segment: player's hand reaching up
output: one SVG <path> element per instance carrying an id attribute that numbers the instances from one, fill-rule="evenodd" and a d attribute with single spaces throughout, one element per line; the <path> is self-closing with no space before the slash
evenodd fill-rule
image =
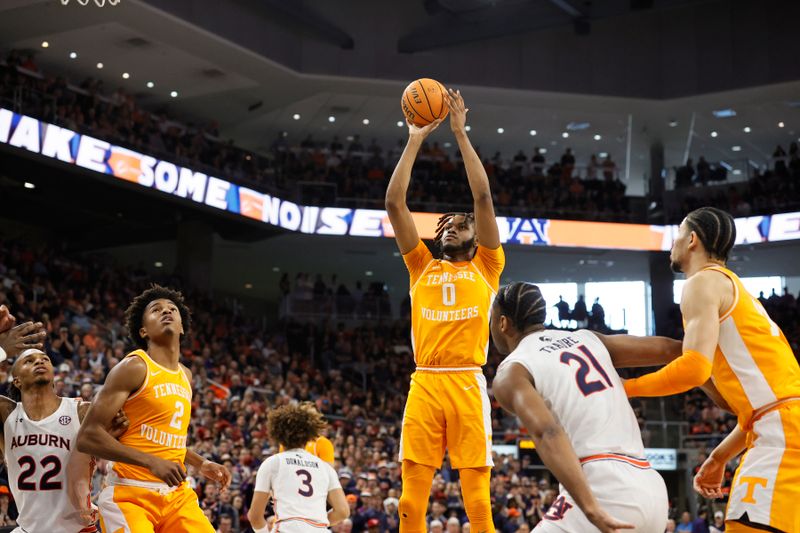
<path id="1" fill-rule="evenodd" d="M 451 130 L 455 133 L 466 132 L 466 115 L 469 110 L 465 105 L 463 98 L 460 94 L 460 91 L 455 91 L 452 89 L 448 89 L 449 96 L 446 100 L 448 106 L 449 106 Z"/>
<path id="2" fill-rule="evenodd" d="M 603 533 L 618 533 L 623 530 L 634 529 L 634 525 L 617 520 L 609 515 L 601 509 L 597 509 L 596 511 L 585 513 L 590 522 Z"/>
<path id="3" fill-rule="evenodd" d="M 9 358 L 15 357 L 29 349 L 43 349 L 43 342 L 47 334 L 41 322 L 27 322 L 11 328 L 7 331 L 0 334 L 0 345 L 3 349 Z"/>
<path id="4" fill-rule="evenodd" d="M 183 467 L 179 464 L 174 462 L 162 459 L 158 457 L 152 456 L 148 468 L 155 476 L 163 481 L 169 486 L 179 486 L 185 479 L 187 474 Z"/>
<path id="5" fill-rule="evenodd" d="M 225 489 L 231 482 L 231 472 L 224 466 L 214 462 L 206 460 L 202 464 L 199 470 L 200 474 L 206 478 L 220 484 Z"/>
<path id="6" fill-rule="evenodd" d="M 718 499 L 724 496 L 722 492 L 721 487 L 725 471 L 725 463 L 717 460 L 711 456 L 702 464 L 698 472 L 694 477 L 693 484 L 695 491 L 707 499 Z"/>
<path id="7" fill-rule="evenodd" d="M 409 138 L 415 138 L 424 139 L 442 123 L 442 119 L 438 119 L 425 126 L 420 127 L 415 125 L 410 121 L 406 120 L 409 130 Z"/>
<path id="8" fill-rule="evenodd" d="M 15 317 L 11 313 L 6 305 L 0 305 L 0 333 L 5 332 L 10 329 L 15 325 L 16 321 Z"/>

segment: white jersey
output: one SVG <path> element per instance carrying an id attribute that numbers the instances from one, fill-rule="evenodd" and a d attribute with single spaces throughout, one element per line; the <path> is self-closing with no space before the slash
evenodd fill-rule
<path id="1" fill-rule="evenodd" d="M 328 528 L 327 505 L 328 492 L 341 487 L 336 471 L 327 463 L 302 449 L 293 449 L 269 457 L 258 469 L 255 485 L 256 491 L 273 493 L 274 507 L 276 520 L 273 531 L 288 531 L 292 532 L 311 531 L 320 531 Z"/>
<path id="2" fill-rule="evenodd" d="M 644 448 L 637 420 L 629 402 L 622 383 L 613 366 L 610 355 L 604 344 L 592 333 L 586 330 L 571 332 L 555 330 L 544 330 L 526 336 L 512 353 L 501 363 L 500 368 L 512 363 L 521 364 L 533 377 L 536 390 L 543 398 L 566 432 L 578 457 L 582 459 L 603 454 L 619 454 L 644 459 Z"/>
<path id="3" fill-rule="evenodd" d="M 78 411 L 79 400 L 62 397 L 60 406 L 53 414 L 39 421 L 29 419 L 20 401 L 7 418 L 4 425 L 4 459 L 6 463 L 10 487 L 19 512 L 17 533 L 72 533 L 97 531 L 94 526 L 88 526 L 79 518 L 79 512 L 70 501 L 67 483 L 67 468 L 73 453 L 76 453 L 77 436 L 80 426 Z M 91 477 L 91 471 L 86 471 L 87 478 Z"/>

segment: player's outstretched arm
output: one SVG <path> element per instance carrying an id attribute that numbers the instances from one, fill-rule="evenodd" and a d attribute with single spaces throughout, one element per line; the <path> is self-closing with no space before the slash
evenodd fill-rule
<path id="1" fill-rule="evenodd" d="M 264 517 L 265 511 L 271 495 L 267 492 L 255 490 L 253 496 L 250 507 L 247 514 L 250 523 L 255 533 L 267 533 L 268 530 L 266 521 Z"/>
<path id="2" fill-rule="evenodd" d="M 700 272 L 689 279 L 683 289 L 681 309 L 685 322 L 685 332 L 682 348 L 682 355 L 660 370 L 625 382 L 625 388 L 629 397 L 640 396 L 665 396 L 679 393 L 705 385 L 711 375 L 713 358 L 719 338 L 719 312 L 721 296 L 726 287 L 719 284 L 724 281 L 728 283 L 728 279 L 711 272 Z"/>
<path id="3" fill-rule="evenodd" d="M 219 483 L 224 489 L 229 486 L 232 477 L 230 471 L 224 466 L 209 460 L 187 448 L 185 463 L 196 468 L 199 473 L 207 479 Z"/>
<path id="4" fill-rule="evenodd" d="M 104 459 L 126 463 L 147 468 L 157 477 L 172 487 L 178 485 L 185 479 L 186 474 L 181 465 L 154 456 L 122 444 L 108 432 L 112 422 L 132 392 L 138 389 L 144 382 L 147 369 L 145 364 L 139 357 L 129 357 L 118 364 L 109 372 L 104 386 L 96 396 L 80 427 L 77 439 L 77 451 Z"/>
<path id="5" fill-rule="evenodd" d="M 421 128 L 408 122 L 409 138 L 405 148 L 392 175 L 386 192 L 385 205 L 395 236 L 401 254 L 405 254 L 413 250 L 417 245 L 420 239 L 410 211 L 407 205 L 407 194 L 410 181 L 412 168 L 418 152 L 426 137 L 441 124 L 441 120 L 437 120 L 426 126 Z"/>
<path id="6" fill-rule="evenodd" d="M 497 249 L 501 244 L 495 216 L 489 180 L 481 159 L 473 147 L 468 137 L 466 129 L 466 114 L 468 110 L 460 93 L 449 88 L 449 97 L 447 101 L 450 109 L 450 124 L 462 155 L 469 184 L 473 198 L 476 228 L 476 233 L 482 246 L 492 249 Z"/>
<path id="7" fill-rule="evenodd" d="M 729 435 L 714 449 L 695 476 L 693 482 L 694 489 L 703 497 L 711 499 L 724 497 L 721 488 L 726 465 L 746 448 L 746 432 L 737 425 Z"/>
<path id="8" fill-rule="evenodd" d="M 617 521 L 605 513 L 600 507 L 588 484 L 583 472 L 578 458 L 566 434 L 534 387 L 528 372 L 518 364 L 513 363 L 500 370 L 494 380 L 492 388 L 496 398 L 503 408 L 519 417 L 522 423 L 534 440 L 536 450 L 546 466 L 564 486 L 590 521 L 602 532 L 615 532 L 620 529 L 631 529 L 635 526 Z"/>
<path id="9" fill-rule="evenodd" d="M 615 368 L 625 368 L 659 366 L 668 364 L 681 355 L 682 351 L 682 345 L 681 341 L 665 337 L 642 337 L 630 335 L 605 335 L 595 332 L 591 332 L 604 344 L 610 355 Z"/>
<path id="10" fill-rule="evenodd" d="M 335 526 L 350 516 L 350 510 L 343 488 L 338 488 L 329 491 L 327 500 L 332 509 L 328 513 L 328 519 L 331 526 Z"/>

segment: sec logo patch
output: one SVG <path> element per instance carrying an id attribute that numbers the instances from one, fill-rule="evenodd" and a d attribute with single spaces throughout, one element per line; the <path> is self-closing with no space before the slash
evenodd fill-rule
<path id="1" fill-rule="evenodd" d="M 67 415 L 59 417 L 59 423 L 64 426 L 66 426 L 70 424 L 72 419 L 71 416 L 65 416 Z"/>

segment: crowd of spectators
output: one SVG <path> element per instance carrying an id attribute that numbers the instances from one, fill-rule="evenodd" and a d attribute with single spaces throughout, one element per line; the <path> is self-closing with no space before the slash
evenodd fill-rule
<path id="1" fill-rule="evenodd" d="M 121 88 L 111 91 L 98 79 L 89 78 L 76 85 L 63 76 L 50 76 L 40 72 L 32 56 L 12 50 L 0 66 L 0 99 L 16 110 L 82 133 L 87 133 L 131 149 L 160 156 L 179 164 L 218 175 L 255 188 L 306 204 L 335 204 L 351 207 L 381 208 L 388 180 L 403 148 L 403 139 L 391 149 L 380 146 L 375 139 L 365 145 L 358 135 L 349 136 L 343 143 L 337 136 L 323 142 L 308 137 L 297 143 L 280 132 L 268 152 L 261 154 L 236 148 L 231 141 L 222 141 L 217 124 L 195 125 L 178 123 L 162 109 L 149 110 L 142 107 L 133 95 Z M 512 159 L 498 153 L 482 159 L 492 184 L 498 213 L 509 215 L 629 221 L 634 218 L 614 161 L 608 154 L 601 161 L 593 154 L 585 168 L 579 169 L 570 148 L 553 161 L 545 161 L 545 150 L 536 147 L 529 155 L 520 150 Z M 408 201 L 413 209 L 438 211 L 469 210 L 472 202 L 460 154 L 435 142 L 424 144 L 419 155 Z"/>

